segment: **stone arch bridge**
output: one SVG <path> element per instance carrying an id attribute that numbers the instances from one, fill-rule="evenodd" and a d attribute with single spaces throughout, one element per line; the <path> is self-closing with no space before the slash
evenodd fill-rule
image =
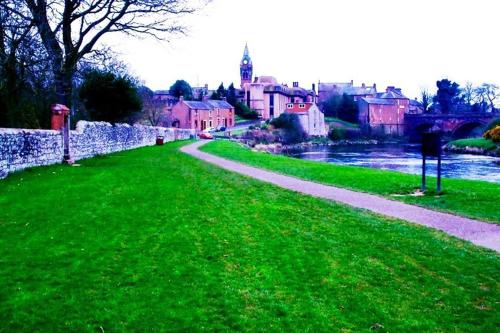
<path id="1" fill-rule="evenodd" d="M 432 128 L 439 128 L 448 139 L 460 139 L 480 135 L 486 125 L 494 119 L 500 117 L 500 113 L 496 112 L 497 113 L 471 113 L 449 114 L 405 114 L 405 134 L 414 142 L 419 141 L 422 133 L 427 131 Z"/>

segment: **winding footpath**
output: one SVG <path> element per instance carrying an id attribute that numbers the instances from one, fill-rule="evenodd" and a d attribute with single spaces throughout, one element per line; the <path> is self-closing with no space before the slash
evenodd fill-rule
<path id="1" fill-rule="evenodd" d="M 358 208 L 365 209 L 385 216 L 399 219 L 440 230 L 448 234 L 471 242 L 478 245 L 500 252 L 500 225 L 491 224 L 446 213 L 439 212 L 420 207 L 391 200 L 371 194 L 363 193 L 308 181 L 253 167 L 202 152 L 198 148 L 210 141 L 198 141 L 192 144 L 182 147 L 181 151 L 194 157 L 228 170 L 241 174 L 297 192 L 320 198 L 331 200 Z"/>

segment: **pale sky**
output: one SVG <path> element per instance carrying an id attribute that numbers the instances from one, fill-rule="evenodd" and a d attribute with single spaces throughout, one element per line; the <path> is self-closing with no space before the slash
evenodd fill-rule
<path id="1" fill-rule="evenodd" d="M 376 83 L 379 91 L 390 85 L 400 86 L 409 98 L 417 97 L 421 89 L 426 88 L 434 92 L 436 79 L 448 78 L 463 85 L 468 81 L 477 84 L 484 82 L 500 84 L 500 0 L 273 0 L 214 0 L 201 12 L 184 20 L 190 27 L 189 35 L 173 39 L 168 43 L 149 39 L 139 40 L 114 36 L 105 41 L 121 54 L 121 58 L 129 64 L 134 74 L 138 76 L 153 90 L 166 89 L 177 79 L 185 79 L 193 86 L 208 83 L 211 89 L 216 89 L 222 80 L 226 86 L 233 81 L 239 87 L 239 66 L 245 43 L 248 44 L 254 67 L 254 76 L 272 75 L 282 83 L 299 82 L 302 87 L 309 89 L 314 82 L 347 82 L 353 79 L 356 85 Z"/>

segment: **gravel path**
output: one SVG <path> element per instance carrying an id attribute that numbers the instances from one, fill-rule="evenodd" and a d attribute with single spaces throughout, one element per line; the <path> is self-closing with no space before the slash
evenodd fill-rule
<path id="1" fill-rule="evenodd" d="M 399 219 L 441 230 L 448 234 L 471 242 L 478 245 L 500 252 L 500 226 L 445 213 L 435 211 L 387 199 L 374 195 L 344 189 L 333 186 L 325 185 L 288 176 L 242 164 L 199 151 L 199 147 L 209 141 L 198 141 L 181 148 L 183 152 L 197 158 L 216 165 L 222 168 L 235 172 L 294 191 L 321 198 L 332 200 L 358 208 L 366 209 L 382 215 Z"/>

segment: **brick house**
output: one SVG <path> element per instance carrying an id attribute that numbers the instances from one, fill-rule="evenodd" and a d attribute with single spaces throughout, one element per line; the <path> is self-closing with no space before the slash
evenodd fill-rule
<path id="1" fill-rule="evenodd" d="M 229 128 L 233 127 L 235 123 L 235 118 L 234 107 L 225 101 L 204 99 L 203 101 L 186 101 L 181 97 L 177 103 L 172 108 L 172 115 L 173 127 L 193 129 L 197 131 L 202 131 L 208 128 L 214 128 L 222 126 Z"/>
<path id="2" fill-rule="evenodd" d="M 325 123 L 324 116 L 316 104 L 312 102 L 299 102 L 297 103 L 287 103 L 285 111 L 287 113 L 292 113 L 297 115 L 304 131 L 310 136 L 327 136 L 327 128 Z"/>
<path id="3" fill-rule="evenodd" d="M 363 97 L 358 101 L 359 109 L 358 119 L 361 125 L 367 130 L 374 133 L 397 135 L 403 135 L 404 131 L 404 120 L 405 114 L 409 112 L 410 100 L 402 94 L 401 89 L 393 87 L 388 87 L 385 93 L 377 93 L 375 97 Z"/>

